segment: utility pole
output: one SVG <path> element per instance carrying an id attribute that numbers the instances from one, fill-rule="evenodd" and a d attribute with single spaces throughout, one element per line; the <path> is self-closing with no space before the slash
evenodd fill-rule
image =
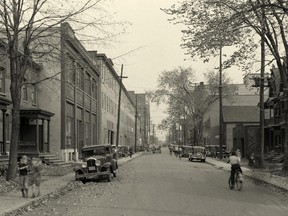
<path id="1" fill-rule="evenodd" d="M 222 42 L 220 42 L 220 48 L 219 65 L 219 149 L 219 156 L 221 160 L 223 157 L 223 124 L 222 120 L 223 118 L 223 114 L 222 107 L 223 109 L 222 94 Z"/>
<path id="2" fill-rule="evenodd" d="M 153 130 L 152 128 L 153 138 L 153 144 L 155 144 L 155 124 L 152 124 Z"/>
<path id="3" fill-rule="evenodd" d="M 263 6 L 262 6 L 261 10 L 262 14 L 261 33 L 261 61 L 260 80 L 260 143 L 259 148 L 258 164 L 256 164 L 260 167 L 263 167 L 264 165 L 263 159 L 264 151 L 264 106 L 264 84 L 265 76 L 264 78 L 265 70 L 265 45 L 264 41 L 265 37 L 265 26 L 264 28 L 265 12 Z"/>
<path id="4" fill-rule="evenodd" d="M 118 105 L 117 123 L 117 127 L 116 142 L 116 147 L 118 150 L 119 142 L 119 137 L 120 121 L 121 105 L 121 100 L 122 84 L 122 80 L 123 78 L 127 78 L 129 77 L 124 77 L 123 74 L 123 63 L 121 66 L 121 74 L 119 78 L 120 79 L 119 86 L 119 90 Z"/>
<path id="5" fill-rule="evenodd" d="M 137 151 L 137 126 L 138 112 L 138 101 L 137 94 L 135 94 L 135 105 L 136 103 L 135 110 L 135 148 L 134 150 L 136 154 Z"/>

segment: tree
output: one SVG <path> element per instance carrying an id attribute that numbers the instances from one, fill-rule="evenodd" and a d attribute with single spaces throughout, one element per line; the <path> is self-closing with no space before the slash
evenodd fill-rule
<path id="1" fill-rule="evenodd" d="M 198 0 L 194 1 L 185 1 L 177 7 L 174 5 L 169 9 L 164 9 L 165 12 L 173 16 L 172 21 L 184 24 L 187 29 L 183 31 L 183 42 L 182 47 L 185 48 L 192 57 L 198 56 L 204 59 L 204 61 L 208 61 L 212 55 L 214 57 L 218 48 L 217 40 L 222 42 L 227 41 L 229 45 L 234 45 L 235 51 L 224 64 L 226 68 L 232 65 L 240 65 L 247 71 L 251 70 L 251 65 L 256 56 L 256 52 L 259 46 L 261 37 L 264 31 L 265 35 L 263 38 L 265 44 L 268 48 L 266 53 L 270 58 L 268 65 L 275 61 L 280 73 L 283 84 L 283 91 L 286 99 L 288 95 L 287 65 L 288 61 L 287 27 L 288 3 L 284 0 L 247 0 L 243 1 L 231 0 Z M 283 166 L 283 170 L 288 171 L 288 110 L 286 110 L 286 114 L 284 153 L 285 160 Z"/>
<path id="2" fill-rule="evenodd" d="M 165 103 L 168 105 L 166 112 L 169 116 L 161 122 L 160 127 L 162 129 L 170 127 L 176 123 L 180 123 L 182 117 L 194 122 L 195 126 L 196 144 L 203 143 L 203 118 L 213 103 L 219 99 L 218 91 L 219 83 L 219 76 L 214 72 L 209 72 L 205 74 L 206 79 L 208 84 L 201 83 L 199 84 L 195 83 L 195 76 L 194 71 L 190 68 L 184 68 L 180 67 L 170 71 L 163 71 L 158 80 L 158 89 L 152 93 L 152 102 Z M 227 84 L 231 81 L 225 76 L 223 77 L 224 97 L 231 100 L 231 96 L 235 91 L 237 86 Z"/>
<path id="3" fill-rule="evenodd" d="M 94 17 L 90 14 L 99 14 L 100 10 L 100 0 L 70 1 L 32 0 L 34 1 L 18 0 L 1 0 L 0 5 L 0 32 L 4 41 L 7 43 L 6 53 L 10 60 L 10 76 L 11 82 L 10 89 L 12 104 L 12 125 L 9 160 L 9 169 L 7 175 L 7 180 L 15 179 L 17 168 L 18 144 L 19 137 L 20 117 L 21 88 L 24 83 L 25 74 L 30 61 L 39 58 L 46 54 L 51 55 L 53 52 L 53 48 L 49 47 L 49 43 L 44 38 L 53 35 L 52 29 L 64 22 L 73 22 L 79 30 L 89 26 L 100 29 L 104 27 L 104 21 L 103 17 Z M 44 52 L 39 53 L 39 47 L 49 48 Z M 84 14 L 89 12 L 89 20 Z"/>

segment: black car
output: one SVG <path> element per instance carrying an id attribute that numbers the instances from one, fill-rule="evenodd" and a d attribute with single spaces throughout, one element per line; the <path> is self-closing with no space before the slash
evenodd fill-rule
<path id="1" fill-rule="evenodd" d="M 110 181 L 112 180 L 112 174 L 115 178 L 117 174 L 118 166 L 117 161 L 114 156 L 115 152 L 112 151 L 112 146 L 108 144 L 104 144 L 106 145 L 96 145 L 84 147 L 82 149 L 82 156 L 84 161 L 83 162 L 80 166 L 75 167 L 74 172 L 75 170 L 75 179 L 78 180 L 82 181 L 83 183 L 89 180 L 107 179 L 105 180 Z"/>

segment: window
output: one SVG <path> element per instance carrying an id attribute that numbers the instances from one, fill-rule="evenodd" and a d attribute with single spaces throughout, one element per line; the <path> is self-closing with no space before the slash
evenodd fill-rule
<path id="1" fill-rule="evenodd" d="M 93 142 L 92 140 L 93 143 L 91 144 L 95 145 L 97 142 L 97 128 L 96 124 L 97 120 L 96 115 L 93 114 L 92 117 L 92 131 L 93 129 L 92 134 Z"/>
<path id="2" fill-rule="evenodd" d="M 77 64 L 77 68 L 76 72 L 77 79 L 76 83 L 78 88 L 79 87 L 81 90 L 84 90 L 83 73 L 84 71 L 82 67 L 80 66 L 82 65 Z"/>
<path id="3" fill-rule="evenodd" d="M 24 101 L 28 101 L 28 91 L 27 84 L 24 84 L 22 88 L 22 92 L 23 98 Z M 24 78 L 24 83 L 27 82 L 27 78 Z"/>
<path id="4" fill-rule="evenodd" d="M 75 67 L 74 62 L 72 58 L 68 56 L 67 59 L 66 63 L 66 67 L 67 81 L 72 82 L 70 83 L 75 84 Z"/>
<path id="5" fill-rule="evenodd" d="M 0 66 L 0 91 L 1 93 L 5 93 L 5 68 L 4 68 Z"/>
<path id="6" fill-rule="evenodd" d="M 74 139 L 73 141 L 74 127 L 74 120 L 73 116 L 74 112 L 74 106 L 72 104 L 68 103 L 67 103 L 66 120 L 66 147 L 68 147 L 72 148 L 73 147 Z"/>
<path id="7" fill-rule="evenodd" d="M 31 96 L 32 100 L 32 104 L 35 105 L 37 104 L 37 90 L 36 85 L 32 85 L 32 91 Z"/>
<path id="8" fill-rule="evenodd" d="M 91 131 L 90 120 L 91 116 L 90 118 L 90 113 L 86 111 L 85 114 L 85 133 L 86 145 L 91 145 Z"/>
<path id="9" fill-rule="evenodd" d="M 97 84 L 95 80 L 96 79 L 92 79 L 92 97 L 95 99 L 97 99 Z"/>
<path id="10" fill-rule="evenodd" d="M 91 94 L 91 79 L 89 78 L 91 78 L 89 74 L 87 73 L 85 73 L 85 92 L 89 94 L 90 96 Z"/>
<path id="11" fill-rule="evenodd" d="M 73 139 L 72 134 L 73 134 L 72 129 L 73 131 L 73 118 L 72 118 L 68 116 L 66 118 L 66 147 L 72 147 L 72 143 Z"/>

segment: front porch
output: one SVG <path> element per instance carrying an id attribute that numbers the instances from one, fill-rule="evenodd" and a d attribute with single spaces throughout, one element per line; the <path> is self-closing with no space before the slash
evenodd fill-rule
<path id="1" fill-rule="evenodd" d="M 41 153 L 46 153 L 50 151 L 50 119 L 54 114 L 50 112 L 43 110 L 39 108 L 26 108 L 20 110 L 20 124 L 18 154 L 18 158 L 25 154 L 29 157 L 39 157 Z"/>

